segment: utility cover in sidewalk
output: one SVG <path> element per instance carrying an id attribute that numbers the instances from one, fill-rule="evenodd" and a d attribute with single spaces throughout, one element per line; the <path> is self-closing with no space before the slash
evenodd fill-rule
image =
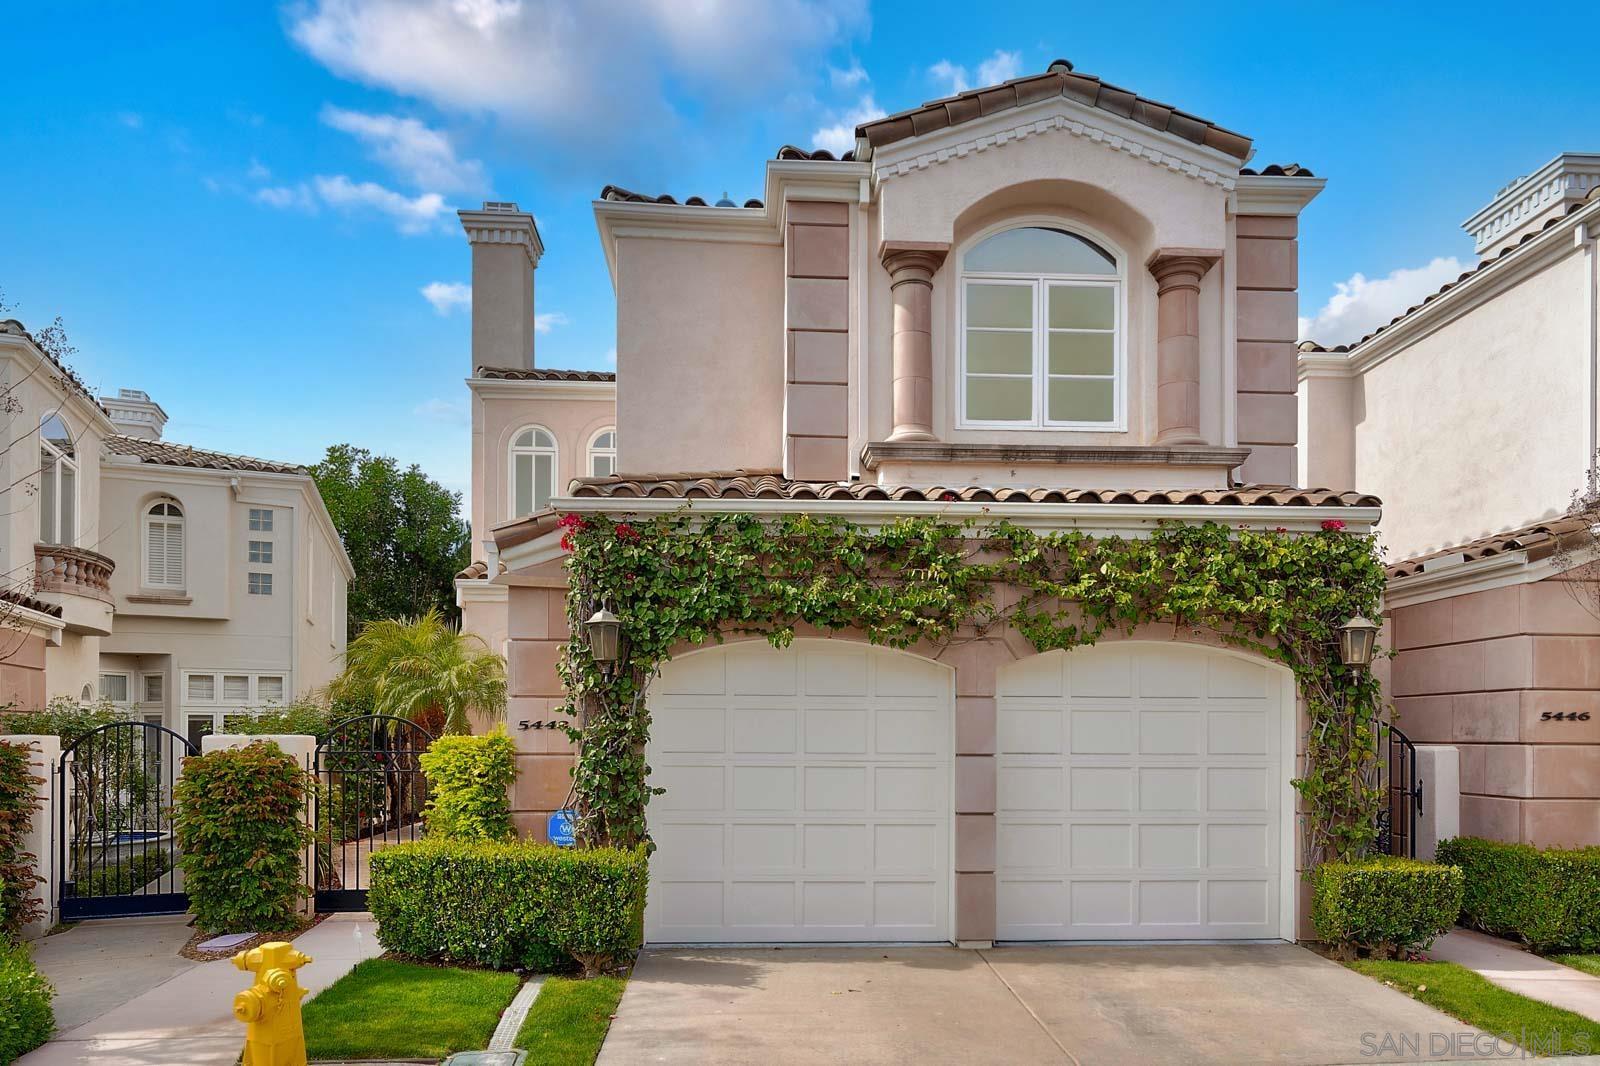
<path id="1" fill-rule="evenodd" d="M 443 1066 L 522 1066 L 527 1052 L 520 1050 L 515 1051 L 473 1051 L 456 1053 L 445 1060 Z"/>
<path id="2" fill-rule="evenodd" d="M 230 950 L 241 945 L 257 936 L 255 932 L 245 932 L 218 936 L 205 941 L 196 946 L 196 950 L 211 952 Z"/>

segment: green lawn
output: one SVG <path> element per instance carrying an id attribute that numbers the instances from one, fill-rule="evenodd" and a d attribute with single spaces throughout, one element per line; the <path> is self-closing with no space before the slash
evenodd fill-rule
<path id="1" fill-rule="evenodd" d="M 310 1059 L 440 1058 L 457 1051 L 486 1048 L 501 1014 L 515 994 L 521 982 L 516 974 L 428 966 L 385 959 L 368 959 L 304 1005 L 304 1027 Z"/>
<path id="2" fill-rule="evenodd" d="M 1549 957 L 1554 961 L 1596 976 L 1600 976 L 1600 955 L 1594 954 L 1571 954 L 1567 955 L 1554 955 Z"/>
<path id="3" fill-rule="evenodd" d="M 1356 971 L 1389 983 L 1406 994 L 1483 1031 L 1505 1037 L 1526 1047 L 1535 1045 L 1543 1052 L 1590 1054 L 1600 1050 L 1600 1023 L 1566 1010 L 1502 989 L 1465 967 L 1449 962 L 1402 962 L 1362 960 L 1346 964 Z M 1557 1033 L 1560 1039 L 1559 1051 L 1554 1042 Z"/>
<path id="4" fill-rule="evenodd" d="M 623 978 L 599 977 L 586 980 L 552 977 L 546 979 L 518 1035 L 515 1046 L 529 1051 L 528 1060 L 541 1066 L 593 1066 L 625 986 Z"/>

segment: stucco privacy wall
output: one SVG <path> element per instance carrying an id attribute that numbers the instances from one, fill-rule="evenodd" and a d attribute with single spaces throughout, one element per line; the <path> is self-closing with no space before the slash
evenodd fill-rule
<path id="1" fill-rule="evenodd" d="M 959 942 L 992 942 L 996 930 L 997 672 L 1007 664 L 1039 654 L 1020 635 L 1008 629 L 1003 635 L 942 647 L 920 645 L 909 650 L 954 668 L 954 937 Z M 519 727 L 523 723 L 559 721 L 563 691 L 557 670 L 569 633 L 565 611 L 565 578 L 559 561 L 508 576 L 510 625 L 507 724 L 518 750 L 518 776 L 512 791 L 513 820 L 520 835 L 546 841 L 548 814 L 569 802 L 574 748 L 560 729 Z M 1223 641 L 1212 632 L 1182 629 L 1170 624 L 1147 624 L 1129 634 L 1109 633 L 1102 640 L 1174 641 L 1223 648 Z M 1299 936 L 1310 936 L 1309 898 L 1298 875 L 1294 879 Z M 1303 739 L 1307 722 L 1303 701 L 1296 701 L 1296 761 L 1303 757 Z M 852 632 L 830 634 L 801 625 L 796 636 L 861 641 L 861 634 Z M 1293 863 L 1299 870 L 1301 851 L 1298 815 Z"/>
<path id="2" fill-rule="evenodd" d="M 1236 239 L 1233 271 L 1236 281 L 1236 442 L 1252 450 L 1237 476 L 1246 483 L 1295 484 L 1298 471 L 1297 442 L 1296 364 L 1298 257 L 1297 216 L 1239 216 L 1236 220 Z"/>
<path id="3" fill-rule="evenodd" d="M 628 236 L 617 241 L 616 264 L 619 456 L 619 469 L 626 471 L 705 471 L 729 467 L 776 468 L 783 464 L 785 272 L 783 243 L 723 242 Z"/>
<path id="4" fill-rule="evenodd" d="M 842 202 L 791 201 L 786 204 L 786 289 L 785 293 L 786 357 L 784 420 L 784 470 L 800 480 L 841 481 L 848 479 L 848 383 L 851 245 L 850 207 Z"/>
<path id="5" fill-rule="evenodd" d="M 1401 729 L 1416 743 L 1454 744 L 1460 749 L 1461 831 L 1465 834 L 1544 845 L 1600 845 L 1600 713 L 1600 620 L 1593 612 L 1593 588 L 1578 590 L 1566 575 L 1392 609 L 1388 615 L 1396 649 L 1389 684 Z M 1546 714 L 1586 712 L 1589 721 L 1545 719 Z"/>
<path id="6" fill-rule="evenodd" d="M 29 711 L 41 708 L 47 700 L 45 676 L 46 638 L 42 635 L 27 633 L 6 627 L 0 630 L 0 705 L 9 704 L 19 710 Z"/>
<path id="7" fill-rule="evenodd" d="M 1404 342 L 1381 335 L 1358 353 L 1358 363 L 1403 344 L 1394 354 L 1353 377 L 1347 413 L 1336 403 L 1307 403 L 1307 439 L 1333 450 L 1342 441 L 1350 458 L 1352 481 L 1386 501 L 1382 536 L 1390 559 L 1403 559 L 1565 512 L 1573 492 L 1583 484 L 1589 458 L 1589 323 L 1569 309 L 1586 306 L 1587 263 L 1581 250 L 1573 249 L 1545 269 L 1515 282 L 1516 292 L 1478 303 L 1467 313 Z M 1463 492 L 1463 486 L 1492 486 L 1492 492 Z M 1343 471 L 1335 461 L 1326 467 L 1333 478 Z M 1313 482 L 1323 462 L 1313 454 Z M 1324 386 L 1314 376 L 1306 381 L 1313 389 Z"/>

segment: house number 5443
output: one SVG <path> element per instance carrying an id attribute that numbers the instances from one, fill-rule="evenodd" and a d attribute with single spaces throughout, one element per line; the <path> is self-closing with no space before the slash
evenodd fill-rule
<path id="1" fill-rule="evenodd" d="M 1540 714 L 1540 721 L 1589 721 L 1591 717 L 1590 712 L 1551 712 L 1547 711 Z"/>
<path id="2" fill-rule="evenodd" d="M 555 720 L 543 721 L 533 721 L 523 720 L 518 723 L 519 730 L 528 730 L 557 729 L 562 728 L 564 723 Z"/>

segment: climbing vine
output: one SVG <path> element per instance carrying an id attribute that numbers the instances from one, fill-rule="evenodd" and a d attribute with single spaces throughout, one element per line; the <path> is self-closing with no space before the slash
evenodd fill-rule
<path id="1" fill-rule="evenodd" d="M 783 648 L 802 623 L 826 631 L 858 629 L 874 644 L 897 648 L 959 644 L 1014 627 L 1039 652 L 1091 645 L 1106 632 L 1158 621 L 1216 633 L 1222 641 L 1289 666 L 1310 713 L 1295 786 L 1306 810 L 1306 865 L 1360 855 L 1372 840 L 1378 801 L 1375 730 L 1381 707 L 1380 688 L 1368 670 L 1347 668 L 1338 660 L 1338 628 L 1353 613 L 1378 618 L 1385 577 L 1374 544 L 1331 519 L 1316 533 L 1163 523 L 1144 538 L 1093 537 L 1077 530 L 1042 534 L 1004 520 L 953 522 L 915 516 L 872 530 L 829 516 L 698 515 L 686 511 L 627 521 L 569 514 L 562 521 L 570 582 L 567 610 L 573 634 L 561 665 L 572 737 L 581 748 L 573 779 L 582 842 L 631 845 L 646 839 L 647 686 L 676 647 L 754 633 Z M 624 620 L 618 660 L 606 668 L 594 662 L 582 622 L 603 603 Z"/>

